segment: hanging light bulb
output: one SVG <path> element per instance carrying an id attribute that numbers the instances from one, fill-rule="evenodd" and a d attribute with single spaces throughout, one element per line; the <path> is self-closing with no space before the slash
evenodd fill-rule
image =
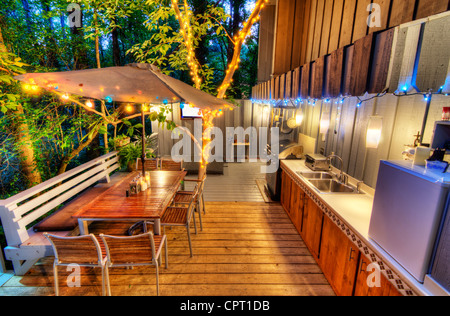
<path id="1" fill-rule="evenodd" d="M 126 112 L 131 113 L 134 111 L 134 107 L 130 104 L 127 104 L 126 109 L 125 107 Z"/>
<path id="2" fill-rule="evenodd" d="M 92 108 L 94 107 L 92 106 L 94 106 L 92 101 L 91 100 L 87 100 L 85 104 L 87 107 Z"/>
<path id="3" fill-rule="evenodd" d="M 61 96 L 62 100 L 66 101 L 69 100 L 69 95 L 66 93 Z"/>

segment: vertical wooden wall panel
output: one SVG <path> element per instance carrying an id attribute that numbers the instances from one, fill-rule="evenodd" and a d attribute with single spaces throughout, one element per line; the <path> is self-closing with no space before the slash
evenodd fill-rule
<path id="1" fill-rule="evenodd" d="M 296 99 L 297 98 L 300 96 L 300 87 L 301 71 L 301 67 L 297 67 L 293 72 L 292 81 L 292 98 Z"/>
<path id="2" fill-rule="evenodd" d="M 356 8 L 356 0 L 345 0 L 344 4 L 342 21 L 341 28 L 340 38 L 339 43 L 339 47 L 343 47 L 352 43 L 353 27 Z"/>
<path id="3" fill-rule="evenodd" d="M 423 27 L 423 35 L 421 41 L 421 46 L 415 81 L 415 86 L 419 91 L 424 92 L 431 90 L 435 92 L 439 91 L 441 86 L 445 84 L 449 67 L 450 55 L 450 36 L 449 32 L 450 28 L 450 17 L 448 14 L 447 16 L 435 19 L 430 19 Z"/>
<path id="4" fill-rule="evenodd" d="M 300 60 L 300 65 L 304 65 L 307 61 L 307 52 L 308 48 L 307 46 L 309 39 L 309 31 L 310 19 L 312 0 L 305 0 L 304 15 L 303 25 L 302 44 Z"/>
<path id="5" fill-rule="evenodd" d="M 323 88 L 324 74 L 325 60 L 325 56 L 323 56 L 319 58 L 315 60 L 316 61 L 312 63 L 311 73 L 310 92 L 310 96 L 315 99 L 322 99 L 323 95 Z"/>
<path id="6" fill-rule="evenodd" d="M 302 65 L 303 63 L 301 59 L 302 51 L 304 44 L 303 38 L 305 23 L 304 23 L 306 11 L 305 13 L 306 0 L 296 0 L 295 13 L 295 17 L 293 35 L 293 45 L 292 52 L 291 69 L 294 69 Z"/>
<path id="7" fill-rule="evenodd" d="M 389 93 L 393 93 L 398 90 L 403 92 L 403 87 L 407 87 L 407 92 L 413 92 L 415 91 L 412 86 L 412 81 L 417 52 L 418 45 L 420 37 L 422 21 L 416 21 L 398 27 L 395 37 L 391 57 L 389 73 Z"/>
<path id="8" fill-rule="evenodd" d="M 301 98 L 306 99 L 309 97 L 310 76 L 311 63 L 306 63 L 302 68 L 301 78 L 301 82 L 300 93 Z"/>
<path id="9" fill-rule="evenodd" d="M 394 27 L 399 25 L 413 20 L 415 5 L 416 0 L 392 0 L 391 7 L 391 12 L 388 27 Z"/>
<path id="10" fill-rule="evenodd" d="M 370 61 L 372 48 L 373 38 L 373 34 L 370 34 L 358 40 L 354 44 L 354 49 L 352 62 L 352 66 L 350 86 L 350 94 L 354 96 L 360 96 L 367 92 L 368 80 L 370 72 Z"/>
<path id="11" fill-rule="evenodd" d="M 275 100 L 275 78 L 272 78 L 270 81 L 270 98 L 271 100 Z"/>
<path id="12" fill-rule="evenodd" d="M 353 55 L 354 49 L 354 45 L 350 45 L 345 47 L 344 48 L 344 64 L 342 81 L 342 94 L 345 96 L 351 96 L 351 80 Z"/>
<path id="13" fill-rule="evenodd" d="M 390 93 L 396 91 L 408 74 L 411 79 L 410 71 L 415 59 L 415 45 L 420 34 L 418 24 L 425 23 L 427 19 L 410 22 L 414 19 L 431 16 L 449 9 L 450 0 L 278 0 L 278 5 L 268 5 L 261 16 L 266 20 L 261 22 L 260 41 L 270 42 L 268 35 L 271 31 L 270 21 L 272 21 L 272 30 L 277 29 L 276 40 L 271 56 L 268 51 L 269 44 L 260 46 L 260 53 L 258 77 L 258 83 L 266 82 L 267 86 L 261 86 L 253 92 L 262 97 L 280 98 L 280 92 L 291 96 L 310 91 L 310 83 L 305 88 L 306 80 L 303 74 L 309 74 L 309 64 L 320 57 L 331 54 L 340 48 L 346 48 L 341 52 L 353 53 L 354 48 L 347 47 L 368 34 L 375 34 L 376 54 L 373 58 L 374 67 L 371 68 L 368 90 L 372 93 L 379 93 L 387 81 Z M 346 68 L 342 68 L 341 93 L 349 94 L 356 89 L 360 91 L 364 83 L 350 76 L 352 65 L 355 72 L 360 66 L 350 58 L 345 61 Z M 336 95 L 338 84 L 329 79 L 339 73 L 333 58 L 350 57 L 345 54 L 326 57 L 324 64 L 327 70 L 324 82 L 324 92 L 329 97 Z M 280 91 L 280 86 L 269 80 L 270 76 L 277 77 L 290 72 L 292 85 L 298 74 L 298 89 L 294 86 L 290 89 Z M 369 15 L 370 4 L 380 5 L 381 27 L 369 27 L 366 22 Z M 402 24 L 402 28 L 417 25 L 412 29 L 405 29 L 391 33 L 378 33 L 384 29 Z M 393 43 L 388 72 L 386 69 L 390 39 Z M 406 37 L 412 39 L 405 49 Z M 403 65 L 399 67 L 399 60 L 404 60 Z M 267 47 L 263 52 L 261 46 Z M 405 64 L 409 65 L 407 71 Z M 441 34 L 447 34 L 447 30 Z M 275 26 L 275 16 L 277 21 Z M 303 65 L 307 65 L 305 70 Z"/>
<path id="14" fill-rule="evenodd" d="M 311 61 L 313 61 L 319 57 L 320 52 L 321 38 L 324 15 L 325 1 L 326 0 L 318 0 L 317 6 L 316 17 L 314 32 L 314 39 L 312 52 Z"/>
<path id="15" fill-rule="evenodd" d="M 292 98 L 292 75 L 293 71 L 289 71 L 286 75 L 285 82 L 285 98 L 289 99 Z"/>
<path id="16" fill-rule="evenodd" d="M 278 2 L 278 12 L 276 33 L 275 54 L 275 59 L 274 64 L 273 75 L 280 75 L 290 70 L 291 68 L 292 48 L 293 34 L 295 14 L 295 8 L 296 0 L 284 0 Z"/>
<path id="17" fill-rule="evenodd" d="M 259 48 L 258 69 L 258 82 L 264 82 L 269 80 L 272 73 L 273 62 L 274 42 L 275 21 L 276 7 L 275 5 L 267 5 L 261 13 Z"/>
<path id="18" fill-rule="evenodd" d="M 311 62 L 313 59 L 312 60 L 312 55 L 314 40 L 314 33 L 316 22 L 316 16 L 317 10 L 318 0 L 311 0 L 310 13 L 309 25 L 308 32 L 308 38 L 306 48 L 306 56 L 305 63 Z"/>
<path id="19" fill-rule="evenodd" d="M 328 57 L 327 68 L 325 75 L 326 79 L 325 92 L 325 97 L 334 98 L 341 96 L 341 86 L 343 74 L 344 54 L 344 48 L 339 48 L 331 53 Z"/>
<path id="20" fill-rule="evenodd" d="M 275 78 L 274 94 L 274 98 L 275 100 L 279 100 L 280 98 L 280 76 L 279 76 Z"/>
<path id="21" fill-rule="evenodd" d="M 330 39 L 331 29 L 331 24 L 333 12 L 334 0 L 326 0 L 325 2 L 324 15 L 323 22 L 321 39 L 319 56 L 323 56 L 327 54 L 328 54 L 328 48 Z"/>
<path id="22" fill-rule="evenodd" d="M 367 6 L 371 4 L 371 0 L 358 0 L 357 3 L 354 25 L 354 27 L 352 41 L 354 42 L 362 38 L 367 35 L 368 31 L 368 25 L 367 21 L 369 14 L 367 10 Z"/>
<path id="23" fill-rule="evenodd" d="M 338 49 L 341 29 L 342 17 L 344 4 L 344 0 L 334 0 L 334 4 L 331 24 L 331 28 L 328 49 L 328 53 L 330 53 Z"/>
<path id="24" fill-rule="evenodd" d="M 285 99 L 286 85 L 286 74 L 284 74 L 279 77 L 279 97 L 277 98 L 281 99 Z"/>
<path id="25" fill-rule="evenodd" d="M 386 31 L 376 34 L 374 41 L 375 42 L 374 51 L 371 69 L 371 76 L 369 82 L 369 87 L 368 92 L 373 94 L 378 93 L 382 93 L 388 86 L 387 82 L 390 60 L 392 50 L 395 28 L 393 28 Z"/>
<path id="26" fill-rule="evenodd" d="M 379 20 L 380 25 L 379 27 L 375 26 L 373 27 L 369 27 L 369 33 L 372 33 L 377 31 L 384 30 L 387 28 L 391 3 L 392 0 L 374 0 L 372 4 L 378 4 L 380 7 L 380 13 L 379 11 L 380 17 L 380 22 Z"/>
<path id="27" fill-rule="evenodd" d="M 419 19 L 423 18 L 440 13 L 441 13 L 447 10 L 449 6 L 449 1 L 447 0 L 418 0 L 417 2 L 416 13 L 415 19 Z"/>

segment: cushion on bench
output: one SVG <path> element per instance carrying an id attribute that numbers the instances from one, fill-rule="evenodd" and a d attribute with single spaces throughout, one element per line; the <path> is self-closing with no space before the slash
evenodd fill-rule
<path id="1" fill-rule="evenodd" d="M 117 173 L 111 177 L 111 183 L 100 183 L 95 186 L 84 191 L 77 197 L 59 210 L 53 214 L 47 217 L 32 228 L 36 232 L 57 232 L 72 231 L 78 227 L 78 220 L 71 217 L 84 206 L 90 202 L 126 176 L 126 173 Z"/>

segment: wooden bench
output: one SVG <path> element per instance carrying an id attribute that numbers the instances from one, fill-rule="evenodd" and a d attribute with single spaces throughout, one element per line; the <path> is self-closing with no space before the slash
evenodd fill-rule
<path id="1" fill-rule="evenodd" d="M 60 236 L 72 236 L 78 234 L 78 222 L 71 217 L 83 205 L 106 190 L 123 177 L 123 173 L 119 173 L 110 178 L 111 173 L 120 168 L 118 153 L 113 152 L 76 168 L 7 199 L 0 201 L 0 216 L 8 246 L 4 250 L 6 259 L 12 261 L 15 275 L 24 275 L 35 262 L 41 258 L 54 255 L 51 246 L 43 235 L 44 231 Z M 53 211 L 52 216 L 47 214 Z"/>

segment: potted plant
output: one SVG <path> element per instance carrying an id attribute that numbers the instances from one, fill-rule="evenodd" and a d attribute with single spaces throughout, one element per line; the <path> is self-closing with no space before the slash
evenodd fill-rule
<path id="1" fill-rule="evenodd" d="M 136 170 L 136 165 L 137 159 L 142 157 L 142 145 L 136 142 L 135 143 L 131 143 L 119 149 L 119 162 L 123 169 L 126 167 L 129 172 Z M 146 159 L 150 159 L 155 157 L 155 154 L 153 153 L 153 149 L 146 149 Z"/>
<path id="2" fill-rule="evenodd" d="M 111 139 L 109 143 L 110 147 L 112 147 L 116 149 L 119 149 L 131 143 L 131 139 L 129 136 L 125 135 L 120 135 L 116 137 L 112 139 Z"/>
<path id="3" fill-rule="evenodd" d="M 142 155 L 142 146 L 138 145 L 135 143 L 131 143 L 119 149 L 119 160 L 122 167 L 123 168 L 127 168 L 128 171 L 131 171 L 136 170 L 136 164 L 137 158 L 141 157 Z"/>

